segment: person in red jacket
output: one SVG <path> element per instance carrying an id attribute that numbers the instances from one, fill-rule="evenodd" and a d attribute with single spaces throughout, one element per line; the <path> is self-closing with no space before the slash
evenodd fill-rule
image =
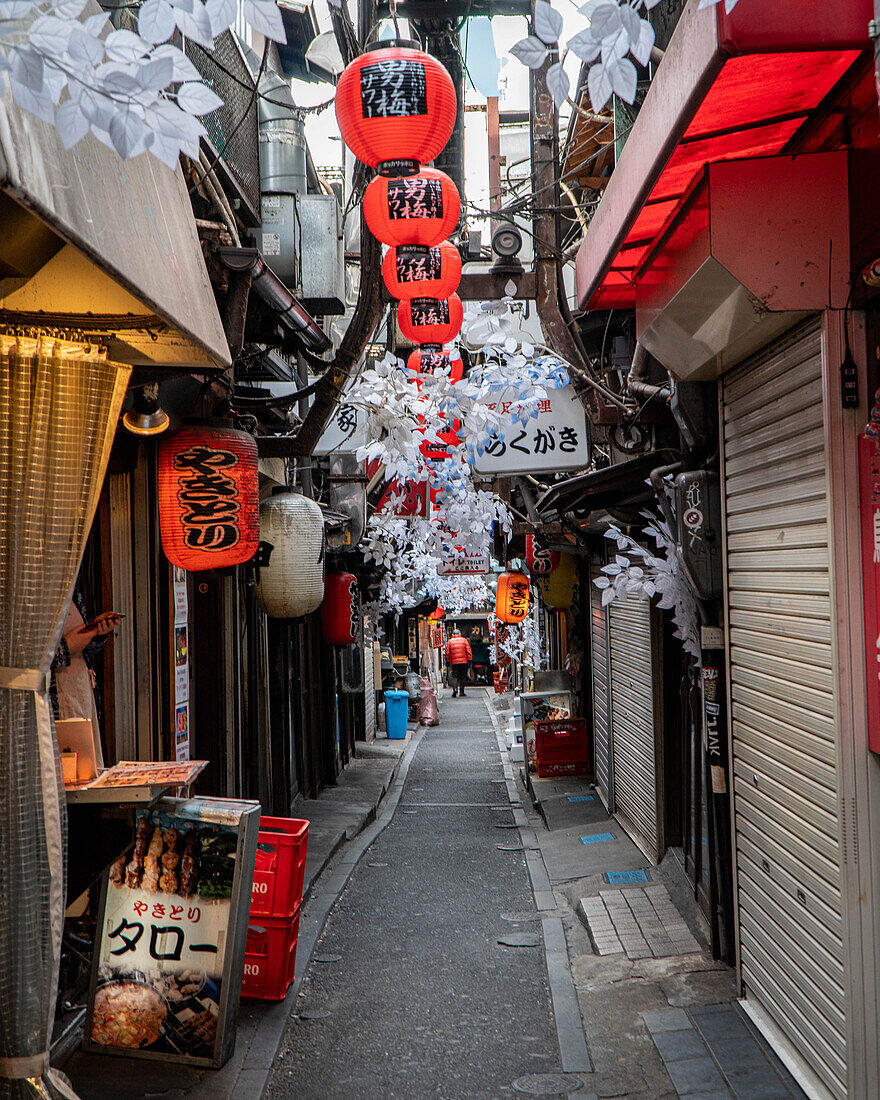
<path id="1" fill-rule="evenodd" d="M 461 636 L 460 632 L 456 627 L 445 647 L 445 659 L 450 671 L 450 681 L 453 687 L 453 698 L 458 695 L 465 696 L 464 685 L 469 663 L 473 658 L 471 647 L 467 640 Z"/>

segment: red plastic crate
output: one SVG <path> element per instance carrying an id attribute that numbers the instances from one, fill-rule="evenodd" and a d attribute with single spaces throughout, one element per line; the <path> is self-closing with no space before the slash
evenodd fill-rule
<path id="1" fill-rule="evenodd" d="M 568 719 L 553 721 L 538 721 L 534 723 L 536 747 L 536 760 L 537 772 L 540 777 L 549 777 L 563 775 L 586 774 L 588 770 L 588 750 L 587 746 L 588 728 L 586 719 Z"/>
<path id="2" fill-rule="evenodd" d="M 309 824 L 308 820 L 261 816 L 250 912 L 251 918 L 266 917 L 290 919 L 301 905 Z"/>
<path id="3" fill-rule="evenodd" d="M 298 909 L 292 918 L 263 918 L 259 924 L 251 920 L 248 929 L 241 994 L 243 998 L 267 1000 L 282 1000 L 295 976 L 295 964 L 300 914 Z"/>

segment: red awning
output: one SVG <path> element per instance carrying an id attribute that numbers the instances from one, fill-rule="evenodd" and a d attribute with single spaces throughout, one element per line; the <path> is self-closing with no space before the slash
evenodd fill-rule
<path id="1" fill-rule="evenodd" d="M 865 49 L 869 49 L 868 24 L 872 16 L 872 0 L 743 0 L 729 16 L 720 5 L 700 11 L 692 0 L 682 16 L 577 256 L 577 290 L 580 306 L 591 309 L 635 307 L 634 276 L 659 233 L 706 163 L 778 154 Z"/>

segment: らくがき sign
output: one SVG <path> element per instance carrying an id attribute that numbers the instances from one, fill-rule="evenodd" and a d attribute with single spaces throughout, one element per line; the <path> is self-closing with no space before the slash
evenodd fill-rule
<path id="1" fill-rule="evenodd" d="M 490 408 L 499 409 L 502 415 L 502 433 L 488 436 L 484 453 L 475 457 L 474 467 L 477 473 L 485 475 L 508 475 L 575 470 L 589 464 L 589 453 L 585 409 L 570 385 L 556 390 L 547 389 L 547 396 L 539 402 L 536 416 L 521 424 L 515 417 L 518 406 L 515 392 L 507 390 L 500 391 L 490 404 Z"/>

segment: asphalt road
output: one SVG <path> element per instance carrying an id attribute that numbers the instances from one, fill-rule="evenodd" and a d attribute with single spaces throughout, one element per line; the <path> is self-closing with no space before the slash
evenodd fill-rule
<path id="1" fill-rule="evenodd" d="M 490 809 L 509 804 L 497 747 L 481 691 L 461 699 L 441 701 L 441 725 L 426 732 L 413 760 L 395 817 L 362 858 L 330 915 L 303 984 L 295 1011 L 314 1018 L 291 1017 L 267 1093 L 269 1100 L 486 1100 L 517 1095 L 511 1083 L 522 1075 L 559 1071 L 559 1056 L 542 948 L 500 947 L 498 937 L 515 932 L 541 932 L 540 922 L 510 923 L 501 914 L 535 910 L 522 852 L 498 851 L 497 844 L 518 844 L 518 831 L 495 828 L 513 820 L 511 812 Z"/>

